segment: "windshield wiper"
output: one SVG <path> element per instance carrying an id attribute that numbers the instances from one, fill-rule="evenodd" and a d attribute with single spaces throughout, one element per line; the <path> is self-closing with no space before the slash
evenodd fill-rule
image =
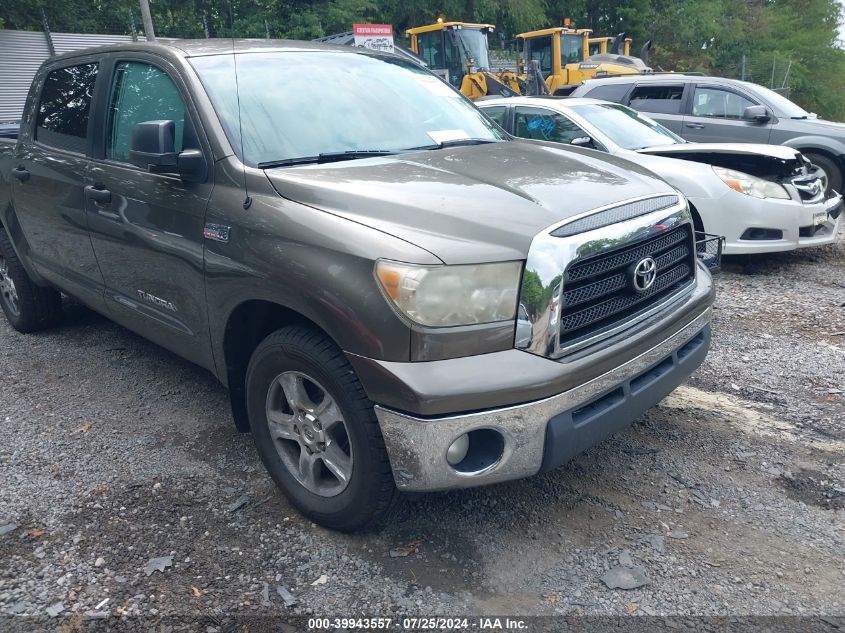
<path id="1" fill-rule="evenodd" d="M 452 139 L 443 141 L 439 143 L 411 148 L 406 151 L 418 151 L 444 149 L 444 148 L 464 146 L 486 144 L 504 142 L 502 141 L 493 139 L 471 138 L 466 138 L 462 139 Z"/>
<path id="2" fill-rule="evenodd" d="M 329 163 L 362 158 L 374 157 L 391 155 L 397 152 L 393 150 L 348 150 L 350 151 L 330 152 L 321 153 L 316 156 L 292 158 L 273 161 L 260 162 L 256 166 L 263 169 L 279 167 L 312 164 L 318 164 Z"/>
<path id="3" fill-rule="evenodd" d="M 448 140 L 435 144 L 399 150 L 353 150 L 321 153 L 316 156 L 283 159 L 258 163 L 257 167 L 263 169 L 310 164 L 320 164 L 365 158 L 393 155 L 406 152 L 442 149 L 452 147 L 504 142 L 499 140 L 476 138 L 465 138 Z"/>
<path id="4" fill-rule="evenodd" d="M 348 150 L 350 151 L 332 152 L 328 152 L 319 154 L 317 163 L 325 163 L 336 162 L 346 160 L 352 160 L 362 158 L 384 156 L 395 154 L 396 150 Z"/>

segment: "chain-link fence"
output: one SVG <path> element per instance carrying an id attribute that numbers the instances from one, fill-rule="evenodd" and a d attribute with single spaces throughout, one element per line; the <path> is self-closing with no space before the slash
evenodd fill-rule
<path id="1" fill-rule="evenodd" d="M 725 77 L 739 79 L 766 86 L 788 97 L 790 90 L 790 79 L 794 70 L 792 58 L 772 54 L 768 55 L 758 54 L 760 55 L 744 55 L 734 63 L 726 65 L 720 68 L 720 75 Z"/>

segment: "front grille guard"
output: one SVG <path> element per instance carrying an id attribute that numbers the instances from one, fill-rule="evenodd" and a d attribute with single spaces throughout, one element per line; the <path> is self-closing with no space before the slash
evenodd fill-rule
<path id="1" fill-rule="evenodd" d="M 661 196 L 648 196 L 600 208 L 549 227 L 535 237 L 529 250 L 520 293 L 520 304 L 525 307 L 532 325 L 532 337 L 519 348 L 544 357 L 558 359 L 611 337 L 664 310 L 692 290 L 693 283 L 688 283 L 628 318 L 621 323 L 604 328 L 592 335 L 582 336 L 576 341 L 562 346 L 560 341 L 561 311 L 563 302 L 571 305 L 588 301 L 590 297 L 567 295 L 566 282 L 570 280 L 565 276 L 575 263 L 633 244 L 658 237 L 684 225 L 688 225 L 689 240 L 669 244 L 671 253 L 683 243 L 686 253 L 695 252 L 691 219 L 686 200 L 680 196 L 668 209 L 661 204 L 666 198 L 665 194 Z M 653 203 L 655 210 L 614 224 L 569 235 L 564 227 L 570 224 L 590 226 L 584 219 L 595 214 L 606 214 L 621 206 L 642 208 Z M 624 280 L 608 277 L 600 282 L 611 288 Z M 589 284 L 576 290 L 590 289 Z M 599 290 L 584 290 L 588 294 Z"/>

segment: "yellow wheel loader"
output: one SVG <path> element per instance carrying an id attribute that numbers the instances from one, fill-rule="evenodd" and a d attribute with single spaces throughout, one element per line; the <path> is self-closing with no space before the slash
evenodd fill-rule
<path id="1" fill-rule="evenodd" d="M 514 73 L 510 72 L 510 77 L 501 77 L 492 72 L 490 67 L 487 35 L 495 29 L 495 25 L 463 22 L 448 22 L 440 20 L 433 24 L 408 29 L 406 33 L 410 39 L 410 49 L 425 61 L 430 70 L 434 71 L 469 98 L 474 100 L 480 97 L 490 95 L 513 96 L 520 93 L 519 84 Z"/>
<path id="2" fill-rule="evenodd" d="M 643 74 L 653 72 L 643 59 L 630 56 L 630 40 L 622 34 L 614 38 L 590 37 L 591 29 L 578 29 L 565 26 L 549 28 L 518 34 L 516 38 L 523 41 L 524 57 L 527 63 L 537 65 L 552 95 L 566 95 L 585 79 L 621 75 Z M 647 55 L 650 43 L 643 47 L 643 54 Z"/>

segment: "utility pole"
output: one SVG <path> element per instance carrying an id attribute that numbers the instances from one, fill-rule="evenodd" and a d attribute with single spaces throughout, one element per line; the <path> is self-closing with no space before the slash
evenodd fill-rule
<path id="1" fill-rule="evenodd" d="M 130 25 L 132 40 L 137 42 L 138 38 L 137 29 L 133 13 L 131 9 L 128 10 L 129 16 Z"/>
<path id="2" fill-rule="evenodd" d="M 744 53 L 742 56 L 742 65 L 741 76 L 741 80 L 745 81 L 746 79 L 746 56 Z"/>
<path id="3" fill-rule="evenodd" d="M 264 21 L 265 31 L 265 38 L 269 40 L 270 38 L 271 40 L 270 34 L 270 30 L 268 21 L 265 17 Z"/>
<path id="4" fill-rule="evenodd" d="M 50 31 L 46 13 L 42 6 L 41 10 L 42 22 L 42 27 L 48 48 L 49 53 L 51 57 L 56 55 L 56 52 Z"/>
<path id="5" fill-rule="evenodd" d="M 155 41 L 155 34 L 149 4 L 149 0 L 140 0 L 140 9 L 145 33 L 147 41 Z"/>

